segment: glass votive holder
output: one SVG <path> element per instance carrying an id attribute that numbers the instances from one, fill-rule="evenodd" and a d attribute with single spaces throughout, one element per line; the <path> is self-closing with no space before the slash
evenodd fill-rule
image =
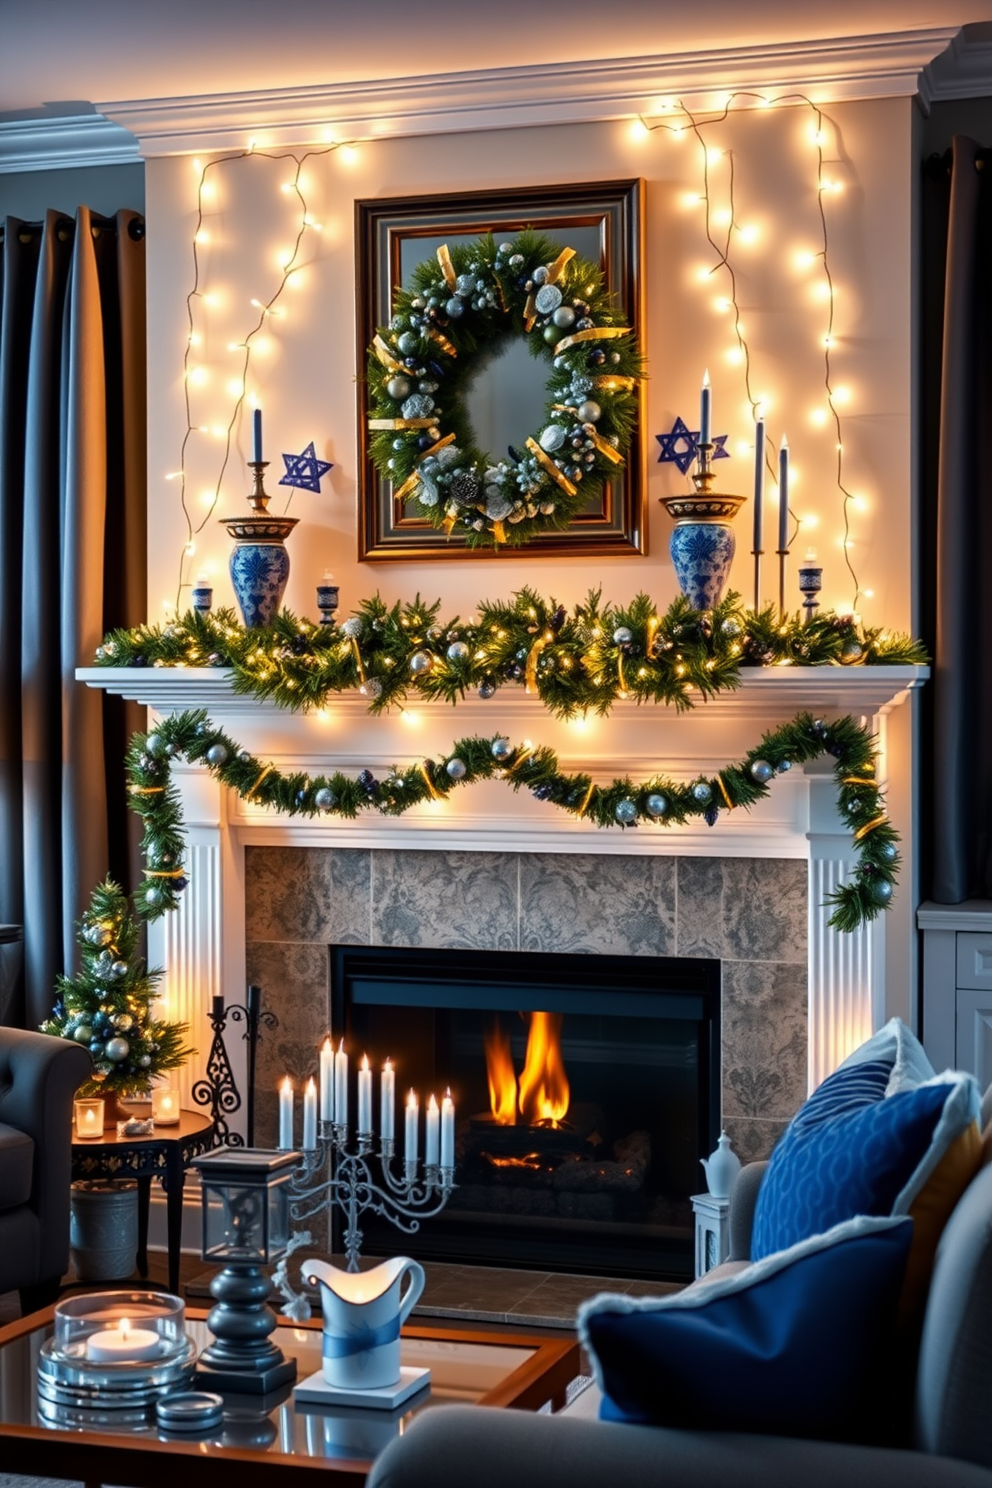
<path id="1" fill-rule="evenodd" d="M 181 1299 L 164 1293 L 139 1293 L 123 1291 L 109 1291 L 102 1293 L 80 1294 L 59 1302 L 55 1307 L 53 1348 L 59 1356 L 93 1365 L 136 1365 L 173 1356 L 185 1349 L 185 1308 Z"/>
<path id="2" fill-rule="evenodd" d="M 101 1098 L 76 1098 L 73 1104 L 75 1140 L 93 1140 L 102 1139 L 104 1131 L 105 1101 Z"/>
<path id="3" fill-rule="evenodd" d="M 170 1085 L 153 1087 L 151 1092 L 152 1114 L 153 1121 L 157 1125 L 174 1125 L 180 1122 L 180 1100 L 178 1088 Z"/>

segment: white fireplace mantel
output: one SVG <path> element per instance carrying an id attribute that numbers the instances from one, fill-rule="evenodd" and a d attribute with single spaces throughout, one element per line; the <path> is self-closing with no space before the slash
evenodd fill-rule
<path id="1" fill-rule="evenodd" d="M 752 810 L 722 813 L 714 831 L 700 822 L 672 828 L 602 829 L 494 780 L 454 791 L 444 802 L 422 804 L 398 819 L 367 812 L 354 821 L 332 816 L 295 819 L 241 800 L 200 765 L 173 765 L 187 830 L 190 886 L 179 910 L 150 927 L 152 960 L 166 968 L 169 1009 L 200 1031 L 214 993 L 240 1002 L 245 978 L 244 856 L 247 845 L 341 846 L 489 852 L 621 853 L 734 857 L 795 857 L 809 861 L 809 1002 L 810 1082 L 814 1086 L 877 1021 L 884 1008 L 884 939 L 873 925 L 844 937 L 829 929 L 823 899 L 850 871 L 854 847 L 835 810 L 830 757 L 777 778 L 768 797 Z M 804 710 L 829 720 L 850 713 L 875 731 L 880 752 L 880 781 L 888 783 L 887 718 L 928 678 L 928 668 L 911 666 L 746 669 L 740 687 L 679 715 L 672 709 L 619 702 L 608 717 L 562 722 L 548 714 L 537 699 L 509 687 L 486 702 L 471 694 L 456 707 L 412 700 L 409 706 L 375 718 L 359 695 L 333 696 L 322 710 L 298 715 L 234 691 L 231 674 L 223 669 L 153 668 L 80 668 L 79 681 L 147 706 L 154 718 L 199 707 L 239 744 L 285 771 L 385 773 L 392 765 L 449 757 L 455 739 L 477 734 L 552 746 L 566 771 L 586 771 L 597 781 L 664 774 L 678 781 L 712 774 L 756 745 L 762 734 Z M 201 1073 L 188 1066 L 189 1083 Z"/>

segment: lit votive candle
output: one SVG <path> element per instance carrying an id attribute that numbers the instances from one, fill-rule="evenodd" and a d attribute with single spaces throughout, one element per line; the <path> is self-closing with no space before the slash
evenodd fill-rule
<path id="1" fill-rule="evenodd" d="M 172 1086 L 161 1086 L 152 1088 L 151 1099 L 153 1121 L 160 1126 L 178 1124 L 180 1119 L 180 1101 L 178 1089 Z"/>
<path id="2" fill-rule="evenodd" d="M 77 1140 L 93 1140 L 102 1138 L 104 1129 L 105 1104 L 103 1098 L 81 1098 L 74 1101 L 74 1125 Z"/>
<path id="3" fill-rule="evenodd" d="M 146 1361 L 158 1357 L 162 1351 L 162 1341 L 157 1332 L 147 1329 L 132 1327 L 128 1319 L 122 1317 L 116 1326 L 109 1326 L 89 1336 L 86 1341 L 86 1352 L 88 1360 L 107 1363 L 129 1363 Z"/>

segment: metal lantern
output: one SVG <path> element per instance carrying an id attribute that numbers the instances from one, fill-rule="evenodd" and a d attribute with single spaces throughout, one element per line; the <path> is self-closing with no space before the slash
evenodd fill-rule
<path id="1" fill-rule="evenodd" d="M 213 1279 L 209 1287 L 215 1303 L 206 1320 L 215 1340 L 201 1355 L 198 1372 L 212 1389 L 266 1394 L 296 1377 L 296 1360 L 287 1359 L 269 1337 L 278 1321 L 267 1303 L 271 1283 L 262 1268 L 285 1253 L 289 1239 L 289 1200 L 287 1185 L 300 1158 L 299 1153 L 224 1146 L 192 1161 L 201 1176 L 203 1228 L 202 1253 L 205 1260 L 223 1263 L 223 1269 Z"/>

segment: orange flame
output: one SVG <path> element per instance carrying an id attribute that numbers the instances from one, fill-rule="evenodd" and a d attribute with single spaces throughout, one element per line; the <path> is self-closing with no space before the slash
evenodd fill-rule
<path id="1" fill-rule="evenodd" d="M 485 1045 L 491 1109 L 496 1122 L 501 1125 L 513 1125 L 516 1121 L 516 1106 L 517 1088 L 510 1044 L 497 1020 L 486 1039 Z"/>
<path id="2" fill-rule="evenodd" d="M 524 1069 L 517 1084 L 509 1040 L 497 1023 L 486 1039 L 485 1047 L 492 1114 L 499 1125 L 516 1125 L 518 1111 L 527 1125 L 549 1124 L 556 1127 L 565 1117 L 569 1107 L 570 1091 L 561 1051 L 560 1038 L 562 1015 L 537 1011 L 531 1015 Z"/>

